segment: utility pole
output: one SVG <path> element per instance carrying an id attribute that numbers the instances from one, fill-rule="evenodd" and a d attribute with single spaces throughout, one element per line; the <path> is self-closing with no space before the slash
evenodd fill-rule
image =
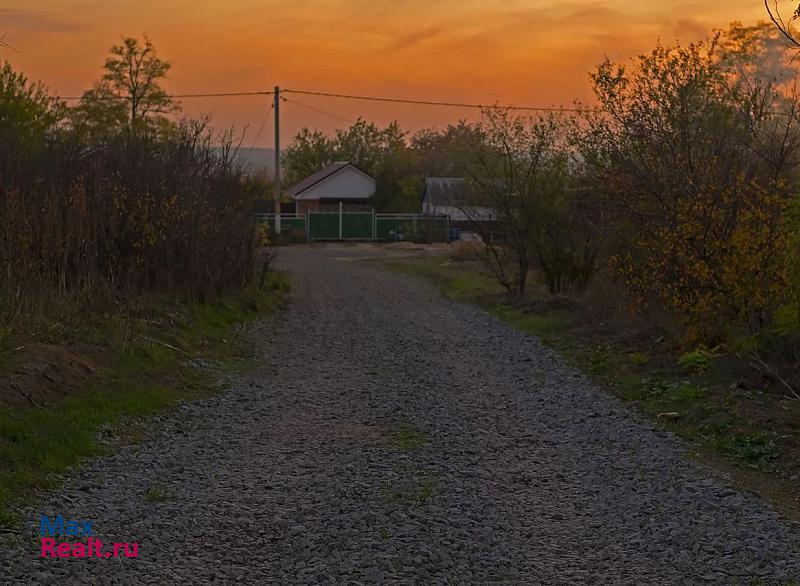
<path id="1" fill-rule="evenodd" d="M 274 119 L 275 125 L 274 158 L 274 229 L 276 234 L 281 234 L 281 180 L 280 159 L 281 155 L 280 146 L 280 118 L 279 114 L 280 100 L 280 90 L 279 86 L 274 86 Z"/>

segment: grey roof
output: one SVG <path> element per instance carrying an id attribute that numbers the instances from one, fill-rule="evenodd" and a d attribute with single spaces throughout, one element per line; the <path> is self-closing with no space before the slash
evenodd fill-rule
<path id="1" fill-rule="evenodd" d="M 428 177 L 425 181 L 425 190 L 422 201 L 435 206 L 447 206 L 460 207 L 468 205 L 471 198 L 472 192 L 470 185 L 464 178 L 444 177 Z"/>
<path id="2" fill-rule="evenodd" d="M 306 178 L 286 190 L 285 193 L 292 196 L 296 196 L 307 190 L 326 179 L 332 176 L 352 164 L 346 161 L 344 162 L 336 162 Z"/>

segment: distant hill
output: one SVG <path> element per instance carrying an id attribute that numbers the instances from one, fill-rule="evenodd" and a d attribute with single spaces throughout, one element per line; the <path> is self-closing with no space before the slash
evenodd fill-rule
<path id="1" fill-rule="evenodd" d="M 236 161 L 242 165 L 249 173 L 260 174 L 265 172 L 272 175 L 274 171 L 274 149 L 270 148 L 252 147 L 240 147 L 236 155 Z"/>

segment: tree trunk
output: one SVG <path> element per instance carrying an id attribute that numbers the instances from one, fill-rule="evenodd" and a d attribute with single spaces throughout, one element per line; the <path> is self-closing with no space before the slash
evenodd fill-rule
<path id="1" fill-rule="evenodd" d="M 518 265 L 517 288 L 516 295 L 518 299 L 523 299 L 525 296 L 529 265 L 526 254 L 519 254 Z"/>

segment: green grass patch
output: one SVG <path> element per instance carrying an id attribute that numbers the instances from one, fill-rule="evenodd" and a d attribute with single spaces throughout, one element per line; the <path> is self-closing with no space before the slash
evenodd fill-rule
<path id="1" fill-rule="evenodd" d="M 243 323 L 268 315 L 279 307 L 288 288 L 286 278 L 276 274 L 266 290 L 251 289 L 224 294 L 214 303 L 188 305 L 174 299 L 155 299 L 145 309 L 124 318 L 111 319 L 106 315 L 85 316 L 80 331 L 69 330 L 69 338 L 101 348 L 101 366 L 83 389 L 54 403 L 40 406 L 4 406 L 0 412 L 0 526 L 18 522 L 14 509 L 40 490 L 54 487 L 60 475 L 84 459 L 101 455 L 110 450 L 109 443 L 98 442 L 98 433 L 111 427 L 118 438 L 126 439 L 123 423 L 170 409 L 180 402 L 207 395 L 218 389 L 219 371 L 247 359 L 254 352 L 241 329 Z M 216 368 L 198 368 L 198 361 Z"/>
<path id="2" fill-rule="evenodd" d="M 416 506 L 423 506 L 427 504 L 438 495 L 438 484 L 436 480 L 428 478 L 410 477 L 396 479 L 393 483 L 386 481 L 381 484 L 379 492 L 383 503 L 388 506 L 401 505 L 413 507 Z"/>
<path id="3" fill-rule="evenodd" d="M 728 436 L 720 436 L 717 440 L 717 448 L 722 451 L 756 469 L 765 467 L 780 456 L 780 451 L 775 440 L 775 433 L 755 432 L 753 433 L 738 433 Z"/>
<path id="4" fill-rule="evenodd" d="M 497 291 L 497 286 L 493 280 L 482 274 L 463 270 L 457 264 L 440 259 L 427 259 L 423 262 L 409 262 L 407 258 L 399 261 L 382 259 L 372 262 L 410 276 L 420 277 L 437 285 L 443 295 L 453 300 L 470 302 L 482 296 Z"/>
<path id="5" fill-rule="evenodd" d="M 174 499 L 174 494 L 166 488 L 160 485 L 151 485 L 145 492 L 144 497 L 147 502 L 155 503 L 164 502 Z"/>
<path id="6" fill-rule="evenodd" d="M 390 449 L 405 453 L 410 453 L 407 458 L 397 463 L 391 480 L 384 481 L 380 484 L 378 492 L 383 503 L 388 506 L 395 506 L 418 507 L 426 505 L 439 494 L 439 488 L 438 481 L 427 472 L 422 472 L 414 462 L 414 451 L 419 449 L 430 441 L 429 434 L 407 421 L 396 421 L 385 426 L 384 432 L 390 441 Z"/>
<path id="7" fill-rule="evenodd" d="M 401 451 L 411 451 L 417 449 L 429 441 L 429 437 L 427 433 L 406 422 L 400 422 L 388 427 L 387 432 L 391 440 L 394 447 Z"/>
<path id="8" fill-rule="evenodd" d="M 510 308 L 497 304 L 492 304 L 486 308 L 492 313 L 517 329 L 539 337 L 548 344 L 555 344 L 558 336 L 568 329 L 571 317 L 568 312 L 561 310 L 552 310 L 541 313 L 525 313 L 521 310 Z"/>

